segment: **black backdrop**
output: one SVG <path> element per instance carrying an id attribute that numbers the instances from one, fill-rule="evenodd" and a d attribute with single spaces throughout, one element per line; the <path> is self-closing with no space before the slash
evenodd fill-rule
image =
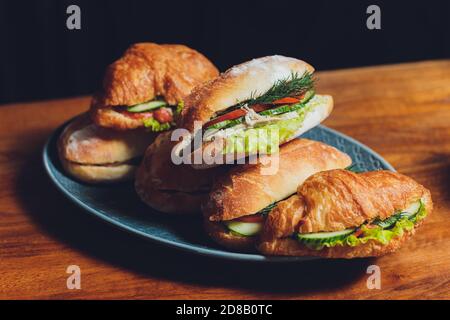
<path id="1" fill-rule="evenodd" d="M 273 54 L 281 54 L 301 58 L 311 63 L 319 70 L 450 57 L 450 0 L 408 1 L 337 1 L 239 0 L 180 1 L 166 0 L 151 1 L 137 0 L 110 1 L 102 0 L 0 0 L 0 103 L 69 96 L 90 93 L 99 86 L 104 68 L 121 54 L 132 42 L 151 41 L 162 43 L 182 43 L 197 49 L 207 56 L 222 70 L 232 65 L 254 57 Z M 72 3 L 81 7 L 82 30 L 71 31 L 66 28 L 66 7 Z M 374 3 L 381 7 L 382 30 L 368 30 L 366 26 L 366 7 Z"/>

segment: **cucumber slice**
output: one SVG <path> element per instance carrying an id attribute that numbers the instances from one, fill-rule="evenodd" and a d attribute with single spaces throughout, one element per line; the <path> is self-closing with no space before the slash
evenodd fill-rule
<path id="1" fill-rule="evenodd" d="M 225 120 L 221 122 L 215 124 L 208 127 L 206 130 L 213 129 L 222 129 L 234 126 L 238 124 L 243 123 L 244 119 L 244 117 L 241 117 L 236 119 L 230 120 Z"/>
<path id="2" fill-rule="evenodd" d="M 247 222 L 231 221 L 224 222 L 224 223 L 228 228 L 228 229 L 240 235 L 245 236 L 253 236 L 257 234 L 262 230 L 262 226 L 263 226 L 262 222 Z"/>
<path id="3" fill-rule="evenodd" d="M 341 231 L 329 232 L 309 233 L 303 234 L 299 233 L 296 235 L 298 240 L 308 246 L 319 248 L 324 243 L 333 241 L 338 240 L 342 240 L 344 239 L 355 231 L 355 229 L 346 229 Z"/>
<path id="4" fill-rule="evenodd" d="M 303 107 L 304 105 L 300 103 L 298 103 L 294 105 L 284 105 L 280 107 L 275 108 L 266 110 L 259 113 L 261 115 L 271 115 L 269 116 L 277 115 L 285 113 L 296 110 L 298 110 L 297 106 L 299 106 Z"/>
<path id="5" fill-rule="evenodd" d="M 148 111 L 152 110 L 165 106 L 167 106 L 167 103 L 164 101 L 154 100 L 156 101 L 152 101 L 144 103 L 138 104 L 128 108 L 127 111 L 136 113 Z"/>
<path id="6" fill-rule="evenodd" d="M 403 218 L 413 219 L 415 216 L 420 210 L 422 205 L 421 201 L 417 201 L 401 212 L 393 215 L 384 220 L 377 219 L 372 223 L 379 226 L 383 228 L 383 229 L 387 229 L 394 226 L 397 221 Z"/>
<path id="7" fill-rule="evenodd" d="M 309 233 L 305 234 L 297 233 L 296 236 L 297 239 L 304 244 L 310 247 L 318 249 L 322 248 L 324 244 L 328 242 L 332 242 L 338 240 L 343 240 L 350 235 L 356 230 L 354 229 L 347 229 L 342 231 L 330 232 Z M 384 220 L 377 219 L 371 223 L 379 226 L 384 229 L 392 228 L 400 219 L 406 218 L 415 222 L 414 219 L 419 212 L 421 211 L 423 204 L 421 200 L 420 200 L 410 205 L 407 209 L 393 215 Z"/>
<path id="8" fill-rule="evenodd" d="M 301 103 L 307 103 L 315 94 L 315 90 L 313 89 L 310 90 L 305 93 L 305 95 L 301 101 Z"/>
<path id="9" fill-rule="evenodd" d="M 400 215 L 401 217 L 405 217 L 409 219 L 411 219 L 420 211 L 422 204 L 421 200 L 415 202 L 406 209 L 401 212 Z"/>
<path id="10" fill-rule="evenodd" d="M 379 226 L 384 229 L 387 229 L 395 225 L 396 222 L 401 219 L 401 215 L 400 214 L 396 214 L 384 220 L 377 219 L 373 222 L 374 224 Z"/>
<path id="11" fill-rule="evenodd" d="M 300 239 L 315 239 L 319 240 L 330 239 L 344 238 L 348 235 L 354 232 L 355 229 L 346 229 L 344 230 L 337 231 L 331 232 L 308 233 L 304 234 L 298 233 L 297 236 Z"/>

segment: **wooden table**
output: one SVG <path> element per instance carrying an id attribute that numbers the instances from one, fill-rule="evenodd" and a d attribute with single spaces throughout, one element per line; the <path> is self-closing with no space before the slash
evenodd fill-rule
<path id="1" fill-rule="evenodd" d="M 143 299 L 240 299 L 271 298 L 294 299 L 340 298 L 351 299 L 450 298 L 450 60 L 332 71 L 319 73 L 319 92 L 332 94 L 335 98 L 335 110 L 325 124 L 363 142 L 381 154 L 401 172 L 411 176 L 431 190 L 436 209 L 413 240 L 409 242 L 397 253 L 377 259 L 366 259 L 347 261 L 319 261 L 297 264 L 277 264 L 264 266 L 248 263 L 243 264 L 198 257 L 160 246 L 122 232 L 88 215 L 66 200 L 51 184 L 44 171 L 41 160 L 41 152 L 44 142 L 54 129 L 67 119 L 87 109 L 89 97 L 2 106 L 0 112 L 0 298 L 24 298 Z M 66 286 L 66 267 L 77 264 L 81 269 L 81 290 L 68 290 Z M 381 289 L 367 290 L 367 266 L 377 264 L 381 269 Z"/>

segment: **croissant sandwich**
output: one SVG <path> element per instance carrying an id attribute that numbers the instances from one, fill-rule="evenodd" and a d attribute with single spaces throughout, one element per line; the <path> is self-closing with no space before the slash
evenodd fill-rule
<path id="1" fill-rule="evenodd" d="M 121 130 L 125 130 L 146 127 L 153 131 L 160 131 L 168 129 L 173 125 L 182 105 L 182 99 L 196 86 L 217 76 L 219 71 L 207 58 L 195 50 L 182 45 L 170 45 L 166 44 L 160 45 L 153 43 L 139 43 L 131 46 L 120 59 L 116 61 L 107 68 L 103 83 L 103 90 L 94 97 L 91 106 L 92 117 L 97 125 Z"/>
<path id="2" fill-rule="evenodd" d="M 188 130 L 192 134 L 185 140 L 193 139 L 197 134 L 201 134 L 203 143 L 201 148 L 194 146 L 185 141 L 180 148 L 180 153 L 202 153 L 202 158 L 208 157 L 219 161 L 214 161 L 195 162 L 194 166 L 199 169 L 222 163 L 218 162 L 232 155 L 237 159 L 254 154 L 261 154 L 277 152 L 278 146 L 289 141 L 320 123 L 331 113 L 333 106 L 332 96 L 315 94 L 313 75 L 314 68 L 306 62 L 297 59 L 281 56 L 269 56 L 250 61 L 233 67 L 215 79 L 193 90 L 191 94 L 185 99 L 185 108 L 180 119 L 180 127 Z"/>
<path id="3" fill-rule="evenodd" d="M 214 178 L 220 173 L 227 169 L 226 166 L 219 167 L 206 170 L 194 170 L 190 165 L 184 164 L 175 164 L 171 158 L 172 149 L 175 143 L 170 140 L 171 130 L 160 134 L 153 143 L 147 149 L 143 160 L 137 171 L 135 181 L 135 188 L 142 201 L 154 209 L 161 212 L 175 214 L 201 214 L 200 204 L 208 194 L 212 185 Z"/>
<path id="4" fill-rule="evenodd" d="M 351 164 L 351 158 L 333 147 L 320 142 L 304 139 L 295 139 L 280 147 L 280 154 L 267 155 L 259 159 L 259 162 L 235 167 L 218 178 L 211 191 L 208 200 L 203 204 L 204 224 L 207 232 L 212 239 L 223 246 L 240 251 L 254 250 L 257 237 L 262 228 L 266 214 L 277 202 L 289 197 L 296 192 L 297 186 L 311 175 L 320 171 L 338 168 L 345 168 Z M 268 168 L 269 164 L 278 170 L 269 172 L 261 171 Z M 277 167 L 269 163 L 277 161 Z M 201 172 L 205 170 L 195 170 Z"/>
<path id="5" fill-rule="evenodd" d="M 66 126 L 61 135 L 58 142 L 59 157 L 63 167 L 69 174 L 81 181 L 91 183 L 104 183 L 115 182 L 133 179 L 135 170 L 147 147 L 153 142 L 156 134 L 147 132 L 143 130 L 132 130 L 125 132 L 120 132 L 113 130 L 99 127 L 92 123 L 88 114 L 83 114 Z"/>
<path id="6" fill-rule="evenodd" d="M 428 190 L 410 178 L 398 173 L 387 171 L 376 171 L 357 174 L 346 170 L 333 170 L 315 174 L 300 185 L 295 195 L 277 204 L 268 214 L 258 246 L 259 251 L 268 255 L 307 256 L 318 256 L 330 258 L 349 258 L 378 256 L 395 251 L 408 239 L 412 236 L 427 216 L 432 212 L 433 204 Z"/>

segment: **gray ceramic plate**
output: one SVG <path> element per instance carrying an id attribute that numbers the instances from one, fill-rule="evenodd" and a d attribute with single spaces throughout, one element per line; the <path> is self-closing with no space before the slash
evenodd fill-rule
<path id="1" fill-rule="evenodd" d="M 43 159 L 44 165 L 51 179 L 59 190 L 72 201 L 88 212 L 107 222 L 130 232 L 165 245 L 177 248 L 197 254 L 235 260 L 264 262 L 303 261 L 312 258 L 296 257 L 266 257 L 261 255 L 238 253 L 225 250 L 212 243 L 204 234 L 200 218 L 172 217 L 153 211 L 141 203 L 134 191 L 132 183 L 128 183 L 105 186 L 98 186 L 81 183 L 69 177 L 62 169 L 58 159 L 56 145 L 57 139 L 64 125 L 50 137 L 43 150 Z M 323 126 L 319 126 L 305 134 L 303 137 L 321 141 L 333 146 L 350 155 L 357 169 L 361 171 L 368 171 L 382 169 L 394 170 L 392 166 L 379 155 L 364 145 L 353 139 L 338 132 Z"/>

